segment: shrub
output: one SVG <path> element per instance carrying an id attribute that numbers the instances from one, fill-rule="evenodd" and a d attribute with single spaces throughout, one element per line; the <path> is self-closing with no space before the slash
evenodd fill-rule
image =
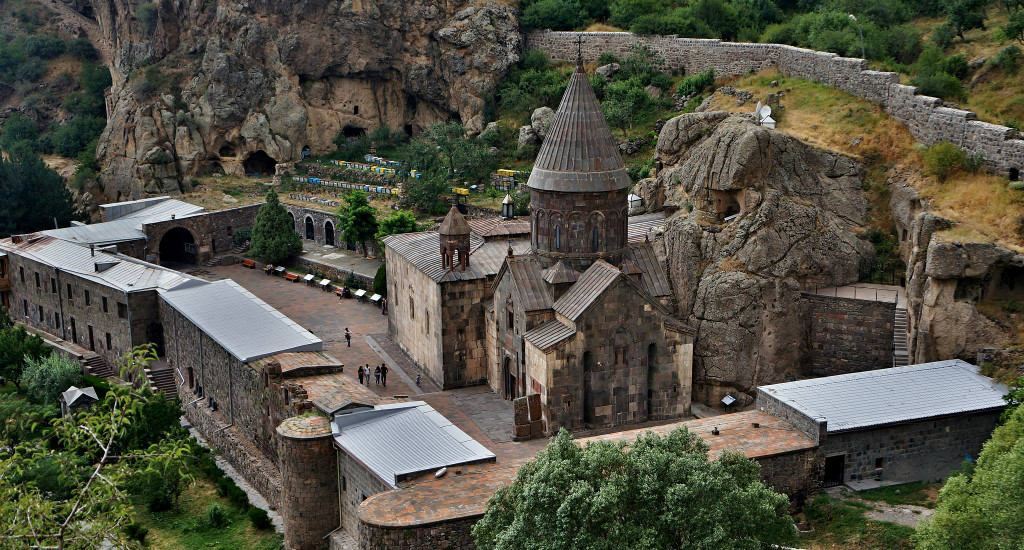
<path id="1" fill-rule="evenodd" d="M 74 158 L 87 149 L 103 131 L 106 121 L 100 117 L 88 116 L 78 116 L 61 125 L 50 134 L 54 151 L 62 156 Z"/>
<path id="2" fill-rule="evenodd" d="M 71 41 L 67 45 L 67 52 L 71 55 L 83 61 L 95 61 L 98 57 L 98 53 L 89 40 L 85 38 L 78 38 Z"/>
<path id="3" fill-rule="evenodd" d="M 26 54 L 32 56 L 42 59 L 51 59 L 59 56 L 64 53 L 66 49 L 66 45 L 64 41 L 57 37 L 49 35 L 32 35 L 25 38 L 23 48 Z"/>
<path id="4" fill-rule="evenodd" d="M 618 63 L 619 61 L 618 57 L 611 53 L 605 52 L 600 54 L 596 63 L 600 66 L 602 66 L 614 63 Z"/>
<path id="5" fill-rule="evenodd" d="M 373 292 L 385 296 L 387 295 L 387 281 L 385 265 L 380 265 L 375 275 L 373 282 Z"/>
<path id="6" fill-rule="evenodd" d="M 128 538 L 137 542 L 141 545 L 144 544 L 149 531 L 147 527 L 134 523 L 126 525 L 124 530 L 125 534 Z"/>
<path id="7" fill-rule="evenodd" d="M 252 236 L 252 228 L 242 228 L 235 231 L 232 236 L 234 246 L 241 246 L 250 241 Z"/>
<path id="8" fill-rule="evenodd" d="M 583 12 L 582 7 L 577 0 L 540 0 L 524 8 L 522 14 L 521 21 L 524 28 L 548 28 L 554 30 L 572 30 L 584 22 L 582 18 Z"/>
<path id="9" fill-rule="evenodd" d="M 1021 49 L 1015 45 L 1010 45 L 1001 50 L 991 59 L 990 63 L 1004 72 L 1008 74 L 1016 74 L 1018 69 L 1021 55 Z"/>
<path id="10" fill-rule="evenodd" d="M 0 394 L 0 441 L 23 441 L 40 436 L 53 420 L 59 416 L 59 411 L 54 404 L 33 404 L 13 394 Z"/>
<path id="11" fill-rule="evenodd" d="M 26 366 L 21 378 L 21 383 L 30 399 L 38 403 L 57 403 L 59 395 L 71 385 L 79 385 L 82 379 L 81 366 L 68 358 L 54 353 L 47 357 L 41 358 L 30 358 L 26 360 Z"/>
<path id="12" fill-rule="evenodd" d="M 269 530 L 272 526 L 272 522 L 267 512 L 261 508 L 255 507 L 250 507 L 247 513 L 247 515 L 252 524 L 256 529 L 263 530 Z"/>
<path id="13" fill-rule="evenodd" d="M 27 82 L 35 82 L 41 79 L 46 74 L 46 67 L 44 63 L 38 59 L 34 58 L 28 58 L 19 66 L 15 72 L 15 79 Z"/>
<path id="14" fill-rule="evenodd" d="M 947 22 L 935 28 L 930 35 L 930 40 L 932 44 L 944 50 L 951 46 L 956 36 L 954 30 Z"/>
<path id="15" fill-rule="evenodd" d="M 223 507 L 216 503 L 209 506 L 206 512 L 206 521 L 208 525 L 213 528 L 223 528 L 227 526 L 229 522 L 229 517 Z"/>
<path id="16" fill-rule="evenodd" d="M 963 79 L 968 75 L 969 69 L 967 59 L 961 54 L 957 54 L 944 59 L 941 65 L 941 71 L 954 76 L 959 79 Z"/>
<path id="17" fill-rule="evenodd" d="M 961 81 L 954 76 L 943 72 L 940 72 L 929 75 L 919 75 L 912 80 L 912 84 L 918 88 L 918 92 L 924 95 L 938 97 L 943 99 L 956 100 L 962 101 L 966 99 L 966 93 Z"/>
<path id="18" fill-rule="evenodd" d="M 162 472 L 154 469 L 146 469 L 135 474 L 130 483 L 131 492 L 139 497 L 150 512 L 158 512 L 172 509 L 176 503 L 182 489 L 181 478 L 177 471 Z"/>
<path id="19" fill-rule="evenodd" d="M 8 150 L 17 143 L 27 143 L 31 149 L 36 150 L 39 133 L 35 122 L 24 115 L 16 112 L 11 115 L 0 129 L 0 149 Z"/>
<path id="20" fill-rule="evenodd" d="M 926 173 L 937 178 L 943 182 L 957 169 L 963 168 L 968 159 L 967 155 L 963 150 L 949 142 L 940 142 L 925 149 L 923 157 Z"/>
<path id="21" fill-rule="evenodd" d="M 702 92 L 714 86 L 714 73 L 713 69 L 708 69 L 699 73 L 684 78 L 677 87 L 677 94 L 683 96 L 694 95 Z"/>

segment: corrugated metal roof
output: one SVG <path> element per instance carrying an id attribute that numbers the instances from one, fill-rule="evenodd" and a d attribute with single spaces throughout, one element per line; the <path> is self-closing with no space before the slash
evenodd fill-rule
<path id="1" fill-rule="evenodd" d="M 84 396 L 91 398 L 91 401 L 98 401 L 98 395 L 94 387 L 79 388 L 75 386 L 70 386 L 67 390 L 62 393 L 61 397 L 65 405 L 70 406 L 74 404 Z"/>
<path id="2" fill-rule="evenodd" d="M 43 231 L 44 234 L 76 243 L 100 245 L 135 240 L 139 240 L 147 238 L 142 228 L 144 224 L 169 220 L 173 217 L 179 218 L 203 212 L 203 208 L 195 205 L 174 199 L 167 199 L 150 206 L 108 222 L 70 227 Z"/>
<path id="3" fill-rule="evenodd" d="M 403 475 L 436 470 L 448 466 L 494 460 L 496 456 L 423 401 L 416 401 L 389 405 L 378 405 L 372 410 L 339 414 L 335 415 L 332 424 L 335 440 L 340 448 L 375 474 L 384 482 L 395 488 Z"/>
<path id="4" fill-rule="evenodd" d="M 638 244 L 631 244 L 628 255 L 642 272 L 642 279 L 645 289 L 653 296 L 659 297 L 671 295 L 672 291 L 666 274 L 654 251 L 653 246 L 649 243 L 642 243 Z"/>
<path id="5" fill-rule="evenodd" d="M 575 320 L 593 304 L 601 294 L 617 280 L 622 274 L 620 270 L 603 260 L 598 260 L 587 269 L 573 286 L 554 303 L 554 310 L 570 319 Z"/>
<path id="6" fill-rule="evenodd" d="M 565 192 L 601 192 L 628 188 L 632 185 L 618 150 L 618 145 L 608 127 L 595 94 L 584 72 L 578 68 L 570 78 L 568 85 L 543 142 L 528 181 L 528 186 L 534 189 Z"/>
<path id="7" fill-rule="evenodd" d="M 1004 406 L 1003 396 L 1008 392 L 1006 387 L 979 373 L 979 368 L 961 360 L 956 359 L 805 380 L 759 387 L 759 391 L 776 398 L 793 407 L 809 417 L 826 419 L 828 432 L 832 433 L 961 413 L 998 409 Z"/>
<path id="8" fill-rule="evenodd" d="M 645 242 L 645 236 L 654 228 L 664 224 L 665 217 L 664 212 L 659 212 L 655 213 L 629 217 L 627 227 L 629 243 L 641 243 Z"/>
<path id="9" fill-rule="evenodd" d="M 546 350 L 576 334 L 576 329 L 557 320 L 551 320 L 536 327 L 526 332 L 522 337 L 542 351 Z"/>
<path id="10" fill-rule="evenodd" d="M 200 281 L 161 293 L 161 298 L 170 306 L 187 318 L 238 360 L 248 362 L 278 353 L 296 351 L 321 351 L 323 341 L 230 279 L 209 283 Z"/>
<path id="11" fill-rule="evenodd" d="M 126 292 L 132 292 L 159 289 L 170 289 L 194 278 L 185 274 L 141 261 L 127 256 L 99 251 L 92 252 L 88 247 L 48 235 L 29 239 L 19 244 L 15 244 L 9 239 L 0 243 L 9 253 L 21 255 L 71 274 Z M 111 266 L 102 271 L 97 271 L 96 264 L 105 264 Z"/>
<path id="12" fill-rule="evenodd" d="M 575 283 L 579 278 L 580 274 L 563 260 L 560 260 L 543 272 L 543 280 L 551 284 Z"/>
<path id="13" fill-rule="evenodd" d="M 470 258 L 469 267 L 464 271 L 445 269 L 442 264 L 439 246 L 439 234 L 433 231 L 393 235 L 385 238 L 384 242 L 388 252 L 398 254 L 410 262 L 418 269 L 436 282 L 479 279 L 495 275 L 500 268 L 507 254 L 508 243 L 504 241 L 485 242 L 480 236 L 470 234 Z M 530 248 L 529 240 L 512 240 L 513 252 L 519 255 L 528 252 Z"/>
<path id="14" fill-rule="evenodd" d="M 543 279 L 541 265 L 535 256 L 530 255 L 506 258 L 506 263 L 517 291 L 517 297 L 526 312 L 550 309 L 553 303 L 553 299 L 550 288 Z"/>

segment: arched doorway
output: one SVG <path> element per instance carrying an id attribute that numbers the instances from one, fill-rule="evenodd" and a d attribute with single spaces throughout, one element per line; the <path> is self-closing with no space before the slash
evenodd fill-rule
<path id="1" fill-rule="evenodd" d="M 291 224 L 292 228 L 297 232 L 296 226 L 296 222 L 295 217 L 293 213 L 289 211 L 288 214 Z"/>
<path id="2" fill-rule="evenodd" d="M 182 227 L 175 227 L 166 232 L 161 239 L 159 246 L 159 259 L 161 265 L 168 266 L 184 264 L 189 265 L 196 265 L 198 257 L 198 248 L 194 237 L 190 231 Z"/>
<path id="3" fill-rule="evenodd" d="M 505 400 L 511 400 L 516 398 L 516 378 L 511 369 L 511 358 L 507 356 L 504 358 L 503 365 L 504 394 Z"/>
<path id="4" fill-rule="evenodd" d="M 325 244 L 329 246 L 335 246 L 335 228 L 333 222 L 329 220 L 325 222 L 324 232 L 324 236 Z"/>
<path id="5" fill-rule="evenodd" d="M 345 125 L 342 130 L 342 133 L 345 138 L 354 139 L 362 137 L 366 135 L 367 133 L 366 129 L 361 127 L 350 125 Z"/>
<path id="6" fill-rule="evenodd" d="M 243 164 L 245 172 L 247 176 L 267 176 L 274 175 L 277 161 L 271 157 L 264 151 L 259 150 L 246 157 Z"/>
<path id="7" fill-rule="evenodd" d="M 311 216 L 306 216 L 305 221 L 305 239 L 310 240 L 315 240 L 315 231 L 314 224 L 313 220 Z"/>

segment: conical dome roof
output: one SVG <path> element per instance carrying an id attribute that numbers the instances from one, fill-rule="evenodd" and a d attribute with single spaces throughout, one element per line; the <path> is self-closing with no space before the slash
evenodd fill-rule
<path id="1" fill-rule="evenodd" d="M 470 228 L 463 215 L 459 211 L 456 206 L 452 206 L 448 213 L 440 225 L 438 232 L 443 235 L 466 235 L 470 234 Z"/>
<path id="2" fill-rule="evenodd" d="M 566 192 L 603 192 L 628 188 L 631 183 L 618 150 L 617 142 L 613 138 L 602 113 L 596 96 L 582 68 L 578 66 L 572 75 L 555 116 L 543 142 L 528 182 L 529 187 L 539 190 Z"/>

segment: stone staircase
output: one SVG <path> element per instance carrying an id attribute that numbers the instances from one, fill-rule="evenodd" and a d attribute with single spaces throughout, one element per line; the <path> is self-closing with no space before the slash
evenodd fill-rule
<path id="1" fill-rule="evenodd" d="M 905 366 L 909 364 L 908 343 L 908 336 L 907 313 L 905 308 L 896 307 L 894 317 L 894 346 L 893 367 Z"/>
<path id="2" fill-rule="evenodd" d="M 153 370 L 147 369 L 146 374 L 149 385 L 156 391 L 163 393 L 168 398 L 177 398 L 177 382 L 173 371 L 170 367 L 165 369 Z"/>
<path id="3" fill-rule="evenodd" d="M 90 375 L 102 378 L 113 378 L 116 374 L 112 366 L 108 363 L 106 359 L 99 355 L 95 354 L 85 356 L 81 359 L 85 372 Z"/>

